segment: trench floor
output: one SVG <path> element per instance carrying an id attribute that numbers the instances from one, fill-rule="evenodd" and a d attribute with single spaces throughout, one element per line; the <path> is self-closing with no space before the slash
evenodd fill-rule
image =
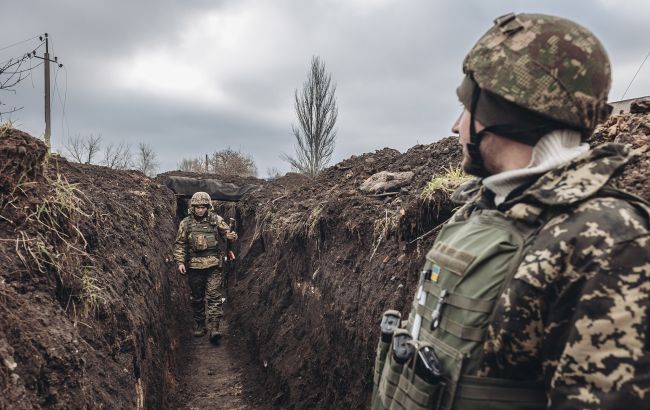
<path id="1" fill-rule="evenodd" d="M 188 344 L 188 361 L 181 376 L 181 381 L 178 408 L 188 410 L 219 409 L 229 410 L 260 409 L 255 405 L 251 404 L 251 400 L 247 399 L 246 394 L 244 374 L 244 367 L 239 361 L 242 355 L 237 353 L 236 341 L 229 334 L 227 316 L 222 319 L 221 328 L 223 336 L 218 345 L 214 345 L 209 342 L 207 335 L 199 338 L 186 339 Z"/>

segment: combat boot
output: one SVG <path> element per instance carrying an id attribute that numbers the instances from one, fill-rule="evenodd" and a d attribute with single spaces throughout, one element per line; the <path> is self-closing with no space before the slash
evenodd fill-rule
<path id="1" fill-rule="evenodd" d="M 200 337 L 206 334 L 206 330 L 205 323 L 203 322 L 195 322 L 195 326 L 193 331 L 192 333 L 194 337 Z"/>
<path id="2" fill-rule="evenodd" d="M 217 323 L 210 323 L 209 326 L 209 334 L 208 332 L 210 342 L 214 344 L 218 343 L 222 336 L 221 332 L 219 330 L 219 322 L 215 322 Z"/>

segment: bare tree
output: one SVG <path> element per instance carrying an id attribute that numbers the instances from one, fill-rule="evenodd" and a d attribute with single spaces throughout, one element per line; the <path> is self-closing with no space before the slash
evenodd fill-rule
<path id="1" fill-rule="evenodd" d="M 338 110 L 335 97 L 336 85 L 331 83 L 331 76 L 325 71 L 325 65 L 318 56 L 313 56 L 307 80 L 303 84 L 301 92 L 296 89 L 294 95 L 295 99 L 294 104 L 298 120 L 298 126 L 292 124 L 292 131 L 297 141 L 295 158 L 286 154 L 282 156 L 296 171 L 314 178 L 321 170 L 325 168 L 331 159 L 335 144 L 336 132 L 334 128 L 338 114 Z"/>
<path id="2" fill-rule="evenodd" d="M 122 141 L 116 145 L 112 143 L 107 146 L 104 151 L 104 158 L 101 164 L 113 169 L 117 169 L 122 170 L 131 168 L 132 162 L 132 154 L 130 148 L 130 146 Z"/>
<path id="3" fill-rule="evenodd" d="M 178 165 L 179 170 L 183 171 L 192 172 L 196 172 L 198 173 L 205 172 L 205 165 L 204 161 L 200 158 L 193 158 L 195 159 L 187 158 L 183 158 Z"/>
<path id="4" fill-rule="evenodd" d="M 150 145 L 140 142 L 138 148 L 135 163 L 135 168 L 143 173 L 148 176 L 153 177 L 158 166 L 159 165 L 156 159 L 157 156 Z"/>
<path id="5" fill-rule="evenodd" d="M 74 137 L 68 137 L 67 141 L 64 143 L 64 147 L 70 155 L 72 160 L 77 162 L 90 164 L 95 156 L 98 154 L 101 148 L 101 134 L 97 135 L 91 134 L 85 138 L 78 135 Z"/>
<path id="6" fill-rule="evenodd" d="M 280 170 L 275 167 L 269 167 L 271 168 L 267 168 L 267 180 L 274 180 L 281 177 L 283 175 Z"/>
<path id="7" fill-rule="evenodd" d="M 0 90 L 5 91 L 14 92 L 16 91 L 12 88 L 27 77 L 33 68 L 22 69 L 22 65 L 30 55 L 27 54 L 19 58 L 12 58 L 0 65 Z M 4 112 L 1 107 L 0 109 L 0 120 L 3 114 L 9 114 L 19 110 L 22 108 L 14 107 Z M 0 107 L 5 105 L 0 100 Z"/>
<path id="8" fill-rule="evenodd" d="M 209 164 L 211 171 L 217 174 L 246 176 L 257 176 L 257 168 L 252 157 L 244 154 L 239 151 L 235 151 L 229 147 L 228 148 L 215 152 L 210 159 Z"/>
<path id="9" fill-rule="evenodd" d="M 208 172 L 225 175 L 253 176 L 257 176 L 257 168 L 252 157 L 241 152 L 233 150 L 229 147 L 220 151 L 216 151 L 210 156 L 194 158 L 183 158 L 178 165 L 179 170 L 200 173 Z"/>

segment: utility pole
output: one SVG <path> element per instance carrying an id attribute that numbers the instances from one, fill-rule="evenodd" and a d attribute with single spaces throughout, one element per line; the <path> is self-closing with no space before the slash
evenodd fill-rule
<path id="1" fill-rule="evenodd" d="M 51 103 L 50 94 L 50 62 L 57 64 L 60 68 L 64 66 L 58 62 L 58 57 L 54 56 L 54 60 L 50 59 L 49 50 L 49 42 L 48 33 L 46 33 L 42 36 L 39 36 L 40 41 L 45 41 L 45 52 L 43 57 L 37 56 L 34 50 L 33 56 L 44 61 L 44 76 L 45 98 L 45 121 L 46 125 L 44 139 L 49 151 L 51 146 L 50 142 L 51 130 L 51 108 L 50 101 Z"/>

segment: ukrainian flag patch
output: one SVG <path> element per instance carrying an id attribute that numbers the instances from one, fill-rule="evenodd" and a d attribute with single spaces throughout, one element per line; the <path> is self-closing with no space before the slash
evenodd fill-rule
<path id="1" fill-rule="evenodd" d="M 431 271 L 430 280 L 434 282 L 437 282 L 439 277 L 440 269 L 441 269 L 439 265 L 435 264 L 432 265 Z"/>

